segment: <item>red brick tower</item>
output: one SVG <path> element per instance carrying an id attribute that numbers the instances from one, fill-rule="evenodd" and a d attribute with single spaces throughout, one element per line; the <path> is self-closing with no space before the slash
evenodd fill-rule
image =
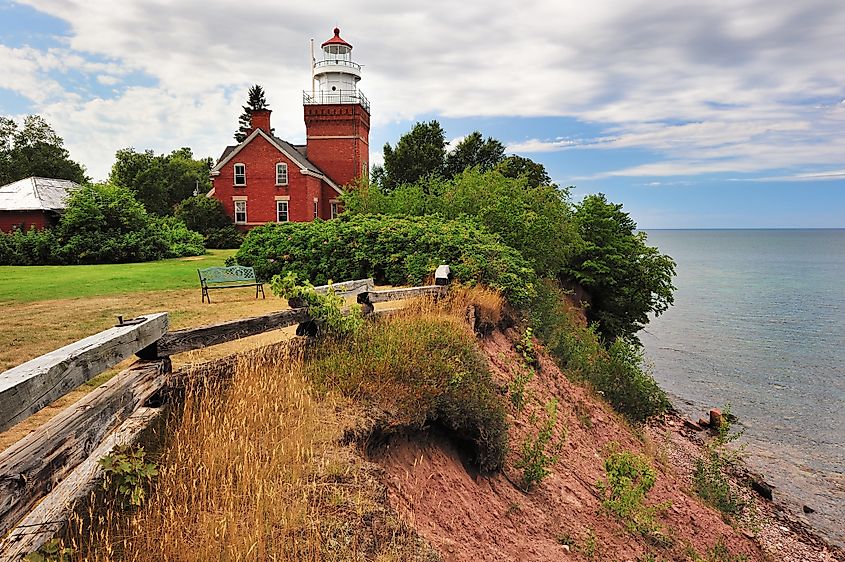
<path id="1" fill-rule="evenodd" d="M 335 28 L 333 37 L 321 44 L 323 59 L 313 62 L 311 91 L 305 91 L 303 96 L 304 114 L 307 137 L 307 158 L 316 165 L 339 186 L 348 184 L 359 176 L 367 175 L 369 170 L 368 139 L 370 120 L 370 106 L 367 99 L 356 87 L 361 77 L 361 66 L 351 60 L 352 46 L 340 37 L 340 30 Z"/>

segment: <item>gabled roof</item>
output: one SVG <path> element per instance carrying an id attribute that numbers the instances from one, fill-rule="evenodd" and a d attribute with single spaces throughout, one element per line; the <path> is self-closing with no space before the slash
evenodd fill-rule
<path id="1" fill-rule="evenodd" d="M 318 167 L 306 158 L 301 151 L 301 147 L 297 147 L 277 137 L 268 134 L 258 127 L 243 141 L 239 144 L 234 146 L 227 146 L 217 163 L 211 170 L 213 175 L 229 162 L 245 147 L 254 139 L 261 136 L 273 145 L 290 160 L 299 166 L 301 173 L 321 178 L 334 189 L 339 193 L 343 191 Z"/>
<path id="2" fill-rule="evenodd" d="M 29 177 L 0 187 L 0 211 L 27 211 L 31 210 L 60 211 L 65 209 L 67 197 L 71 191 L 78 189 L 81 185 L 69 180 L 35 177 Z"/>

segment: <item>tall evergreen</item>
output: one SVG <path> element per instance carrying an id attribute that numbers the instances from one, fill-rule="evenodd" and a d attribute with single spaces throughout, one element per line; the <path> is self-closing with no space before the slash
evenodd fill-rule
<path id="1" fill-rule="evenodd" d="M 234 136 L 235 140 L 239 143 L 246 139 L 251 128 L 251 117 L 250 113 L 252 110 L 265 109 L 269 107 L 266 100 L 264 91 L 262 86 L 256 84 L 251 87 L 248 92 L 248 100 L 247 105 L 243 106 L 243 112 L 239 118 L 239 127 Z"/>

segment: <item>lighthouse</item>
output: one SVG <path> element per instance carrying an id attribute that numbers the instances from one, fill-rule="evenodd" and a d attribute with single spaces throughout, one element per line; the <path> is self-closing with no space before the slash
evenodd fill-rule
<path id="1" fill-rule="evenodd" d="M 352 45 L 340 37 L 340 28 L 334 28 L 333 36 L 321 44 L 321 59 L 315 60 L 312 56 L 312 88 L 303 92 L 303 102 L 307 141 L 307 158 L 340 185 L 348 184 L 357 178 L 368 174 L 368 139 L 370 124 L 370 103 L 357 86 L 361 78 L 361 66 L 352 60 Z"/>

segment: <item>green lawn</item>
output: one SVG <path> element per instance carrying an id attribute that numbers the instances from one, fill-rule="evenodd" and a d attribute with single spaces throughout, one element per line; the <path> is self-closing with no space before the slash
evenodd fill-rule
<path id="1" fill-rule="evenodd" d="M 143 263 L 71 266 L 0 266 L 0 303 L 23 303 L 54 299 L 101 296 L 172 289 L 195 288 L 200 286 L 196 269 L 224 264 L 225 259 L 234 254 L 236 250 L 210 250 L 208 254 L 198 257 L 165 260 Z"/>

